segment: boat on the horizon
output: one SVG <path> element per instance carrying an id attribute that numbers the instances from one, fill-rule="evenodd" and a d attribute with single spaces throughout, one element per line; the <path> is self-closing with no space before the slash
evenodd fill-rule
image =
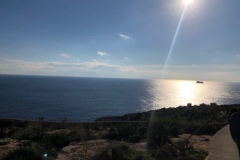
<path id="1" fill-rule="evenodd" d="M 196 83 L 203 83 L 203 81 L 196 81 Z"/>

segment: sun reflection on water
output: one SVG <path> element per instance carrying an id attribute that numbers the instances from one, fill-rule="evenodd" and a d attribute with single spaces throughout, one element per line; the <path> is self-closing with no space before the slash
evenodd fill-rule
<path id="1" fill-rule="evenodd" d="M 184 101 L 188 101 L 194 98 L 194 94 L 196 89 L 196 84 L 192 83 L 194 82 L 186 81 L 181 81 L 177 83 L 176 82 L 176 87 L 177 91 L 176 94 L 181 97 L 179 97 L 179 98 Z"/>
<path id="2" fill-rule="evenodd" d="M 198 105 L 202 103 L 204 103 L 208 104 L 214 102 L 219 102 L 219 96 L 223 93 L 227 93 L 225 88 L 220 87 L 220 85 L 216 83 L 214 83 L 208 82 L 203 84 L 199 84 L 194 81 L 168 80 L 153 80 L 155 81 L 150 81 L 148 88 L 148 98 L 144 99 L 145 105 L 145 110 L 160 109 L 158 108 L 169 107 L 176 107 L 180 106 L 187 105 L 187 103 L 192 103 L 192 105 Z"/>

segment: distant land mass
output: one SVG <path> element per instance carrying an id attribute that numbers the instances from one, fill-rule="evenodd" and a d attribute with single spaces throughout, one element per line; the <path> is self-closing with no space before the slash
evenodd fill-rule
<path id="1" fill-rule="evenodd" d="M 180 106 L 176 108 L 163 108 L 161 109 L 144 112 L 126 114 L 122 116 L 109 116 L 101 117 L 96 119 L 95 122 L 106 121 L 150 121 L 155 119 L 156 120 L 170 118 L 184 117 L 187 119 L 195 119 L 193 120 L 202 119 L 208 119 L 213 117 L 216 116 L 221 113 L 223 115 L 220 115 L 226 118 L 232 107 L 233 108 L 240 108 L 240 104 L 234 104 L 218 105 L 215 103 L 213 103 L 209 105 L 205 104 L 191 106 L 191 104 L 188 104 L 188 106 Z"/>

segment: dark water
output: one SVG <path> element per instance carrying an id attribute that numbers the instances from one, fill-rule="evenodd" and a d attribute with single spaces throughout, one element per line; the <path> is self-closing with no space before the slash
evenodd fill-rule
<path id="1" fill-rule="evenodd" d="M 69 121 L 92 121 L 101 116 L 114 115 L 121 115 L 127 113 L 137 112 L 158 109 L 164 107 L 175 107 L 189 103 L 195 104 L 216 102 L 218 104 L 231 104 L 240 103 L 240 83 L 228 83 L 206 82 L 203 84 L 198 84 L 193 81 L 153 80 L 112 79 L 95 78 L 50 77 L 36 76 L 14 76 L 0 75 L 0 118 L 36 119 L 40 116 L 44 116 L 48 120 L 57 121 L 62 119 L 66 116 Z"/>

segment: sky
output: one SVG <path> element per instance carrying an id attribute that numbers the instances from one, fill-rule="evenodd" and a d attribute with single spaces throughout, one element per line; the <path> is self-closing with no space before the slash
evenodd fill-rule
<path id="1" fill-rule="evenodd" d="M 191 4 L 186 5 L 183 0 L 70 0 L 0 0 L 0 74 L 35 75 L 64 76 L 91 77 L 124 78 L 157 79 L 202 80 L 236 82 L 240 82 L 240 0 L 193 0 Z M 176 37 L 174 45 L 172 45 L 174 37 Z M 183 17 L 180 25 L 181 16 Z M 178 25 L 179 29 L 176 34 Z"/>

